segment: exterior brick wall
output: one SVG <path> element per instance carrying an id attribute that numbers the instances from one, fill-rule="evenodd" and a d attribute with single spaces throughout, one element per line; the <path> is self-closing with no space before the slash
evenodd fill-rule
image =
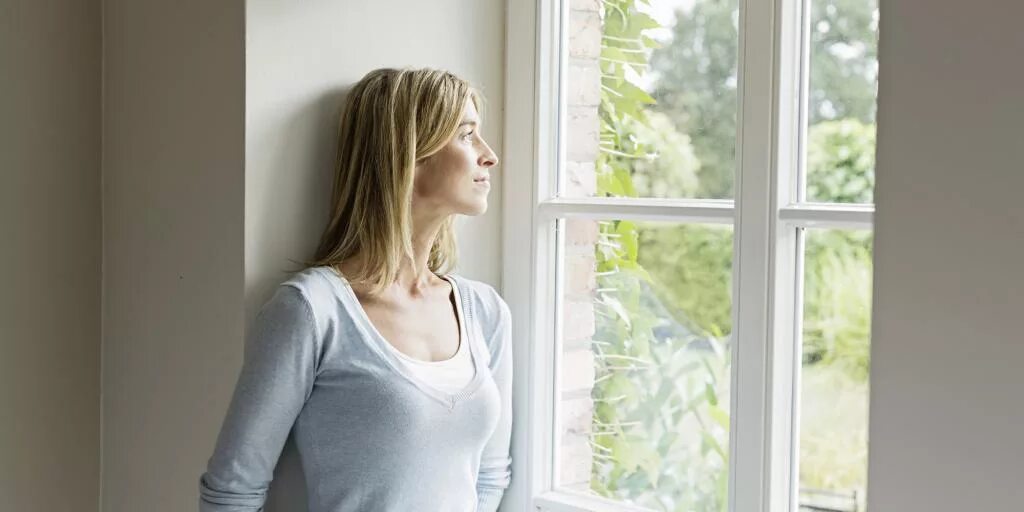
<path id="1" fill-rule="evenodd" d="M 595 245 L 598 239 L 598 225 L 596 221 L 584 219 L 565 219 L 563 322 L 563 351 L 560 357 L 560 469 L 559 487 L 584 491 L 589 489 L 593 456 L 590 440 L 592 430 L 594 403 L 591 397 L 595 375 L 594 354 L 590 345 L 595 331 L 594 295 L 596 287 Z M 567 105 L 565 177 L 563 195 L 567 197 L 590 197 L 596 194 L 595 162 L 599 149 L 599 132 L 600 74 L 598 60 L 601 44 L 600 0 L 571 0 L 568 20 L 569 34 L 568 74 L 566 97 Z"/>

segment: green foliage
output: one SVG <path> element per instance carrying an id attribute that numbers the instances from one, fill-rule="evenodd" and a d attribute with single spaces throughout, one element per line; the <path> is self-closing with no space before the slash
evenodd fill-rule
<path id="1" fill-rule="evenodd" d="M 732 253 L 731 229 L 698 225 L 666 225 L 618 221 L 601 222 L 595 251 L 597 266 L 595 365 L 592 489 L 601 495 L 665 511 L 723 511 L 727 509 Z M 596 162 L 598 196 L 732 198 L 735 162 L 737 5 L 735 0 L 697 0 L 691 10 L 678 12 L 672 41 L 662 47 L 643 32 L 658 24 L 636 7 L 647 5 L 647 0 L 603 0 L 603 38 L 601 55 L 600 154 Z M 801 484 L 835 490 L 863 489 L 866 458 L 866 389 L 869 364 L 871 233 L 830 230 L 809 234 L 806 247 L 804 332 L 805 382 L 802 398 L 813 414 L 802 416 Z M 874 34 L 864 28 L 875 8 L 872 0 L 812 0 L 812 42 L 828 51 L 812 51 L 811 125 L 808 141 L 808 196 L 824 201 L 871 202 L 873 185 L 874 121 Z M 653 71 L 658 78 L 650 95 L 630 80 Z"/>
<path id="2" fill-rule="evenodd" d="M 599 241 L 595 248 L 599 289 L 594 307 L 597 317 L 594 345 L 597 363 L 594 397 L 594 460 L 591 488 L 602 495 L 667 511 L 725 511 L 728 476 L 728 352 L 716 338 L 692 334 L 659 340 L 654 332 L 671 320 L 652 307 L 650 290 L 656 281 L 640 262 L 641 253 L 661 258 L 686 257 L 689 251 L 715 253 L 721 262 L 716 270 L 673 274 L 670 282 L 689 282 L 715 290 L 712 279 L 731 268 L 731 243 L 723 243 L 722 230 L 709 230 L 698 227 L 650 229 L 622 220 L 600 222 Z M 596 164 L 599 195 L 638 196 L 677 196 L 680 191 L 697 192 L 696 170 L 700 167 L 686 136 L 680 134 L 666 115 L 645 110 L 655 101 L 629 80 L 629 73 L 646 73 L 648 53 L 656 44 L 640 32 L 657 26 L 653 19 L 637 10 L 635 0 L 605 0 L 602 48 L 601 152 Z M 726 332 L 730 321 L 709 308 L 697 318 L 676 317 L 695 332 Z M 662 247 L 681 231 L 691 232 L 696 243 Z M 696 294 L 673 297 L 689 305 L 698 302 Z M 665 272 L 677 266 L 654 261 L 654 267 Z M 716 350 L 689 348 L 696 342 L 704 342 Z"/>
<path id="3" fill-rule="evenodd" d="M 653 51 L 650 68 L 660 77 L 652 94 L 657 101 L 656 110 L 666 114 L 677 123 L 680 132 L 689 135 L 700 163 L 699 175 L 700 189 L 693 195 L 686 191 L 679 197 L 732 198 L 735 167 L 737 106 L 738 24 L 738 4 L 736 0 L 697 0 L 692 9 L 677 11 L 671 42 Z M 877 70 L 877 0 L 812 0 L 810 41 L 812 65 L 809 84 L 810 124 L 836 119 L 854 119 L 869 126 L 874 123 Z"/>
<path id="4" fill-rule="evenodd" d="M 872 233 L 863 231 L 833 230 L 810 230 L 805 232 L 806 248 L 804 283 L 803 366 L 801 380 L 800 486 L 842 492 L 858 491 L 860 510 L 864 511 L 867 463 L 868 377 L 870 362 L 870 334 Z"/>
<path id="5" fill-rule="evenodd" d="M 806 248 L 804 298 L 803 360 L 806 365 L 817 364 L 838 367 L 848 376 L 860 382 L 867 380 L 870 363 L 870 324 L 873 240 L 871 232 L 838 230 L 820 231 L 808 231 Z"/>
<path id="6" fill-rule="evenodd" d="M 807 171 L 807 199 L 813 201 L 851 203 L 872 203 L 875 178 L 874 170 L 875 140 L 876 131 L 874 125 L 866 125 L 855 119 L 841 119 L 843 120 L 821 122 L 811 127 L 808 136 Z"/>
<path id="7" fill-rule="evenodd" d="M 659 111 L 648 111 L 646 115 L 646 121 L 642 123 L 627 117 L 621 122 L 624 128 L 653 153 L 652 158 L 633 160 L 631 167 L 631 178 L 638 197 L 694 197 L 699 193 L 700 183 L 697 173 L 701 164 L 696 156 L 688 136 L 679 133 L 669 116 Z"/>
<path id="8" fill-rule="evenodd" d="M 868 382 L 850 376 L 840 368 L 822 364 L 804 367 L 801 387 L 802 401 L 800 451 L 800 482 L 803 487 L 843 492 L 858 491 L 861 510 L 865 509 L 864 497 L 866 488 L 868 416 Z"/>
<path id="9" fill-rule="evenodd" d="M 666 343 L 652 343 L 652 327 L 656 327 L 660 320 L 639 304 L 638 295 L 626 295 L 623 308 L 629 312 L 630 328 L 619 318 L 601 316 L 598 332 L 611 335 L 616 330 L 623 338 L 607 337 L 595 346 L 598 362 L 598 380 L 594 390 L 595 408 L 594 441 L 596 445 L 592 487 L 603 495 L 663 510 L 723 510 L 728 471 L 728 405 L 720 395 L 720 382 L 728 381 L 728 359 L 725 351 L 704 353 L 684 349 L 683 340 Z M 627 290 L 637 277 L 621 271 L 601 285 L 620 284 L 620 290 Z"/>
<path id="10" fill-rule="evenodd" d="M 695 152 L 701 163 L 699 177 L 701 188 L 693 197 L 710 198 L 732 198 L 735 165 L 737 106 L 737 47 L 738 39 L 736 21 L 738 14 L 736 0 L 698 0 L 691 11 L 678 11 L 672 32 L 673 42 L 654 52 L 651 63 L 660 78 L 652 95 L 658 100 L 657 110 L 676 120 L 682 133 L 688 134 L 692 140 Z"/>
<path id="11" fill-rule="evenodd" d="M 671 306 L 670 311 L 675 321 L 700 334 L 720 338 L 731 334 L 732 328 L 731 308 L 733 239 L 731 228 L 687 224 L 683 225 L 645 225 L 640 253 L 640 263 L 655 279 L 658 285 L 655 289 L 659 299 Z"/>
<path id="12" fill-rule="evenodd" d="M 865 124 L 875 123 L 877 76 L 877 0 L 811 0 L 810 43 L 811 74 L 809 84 L 810 124 L 836 119 L 855 119 Z"/>

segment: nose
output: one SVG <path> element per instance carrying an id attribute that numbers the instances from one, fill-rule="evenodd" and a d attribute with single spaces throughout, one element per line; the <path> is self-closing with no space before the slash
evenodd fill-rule
<path id="1" fill-rule="evenodd" d="M 483 147 L 485 151 L 482 153 L 478 159 L 478 164 L 482 167 L 491 167 L 496 166 L 499 160 L 497 156 L 489 146 L 485 143 L 483 143 Z"/>

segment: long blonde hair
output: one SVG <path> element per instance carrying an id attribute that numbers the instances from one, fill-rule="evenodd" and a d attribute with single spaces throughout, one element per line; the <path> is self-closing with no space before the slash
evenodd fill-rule
<path id="1" fill-rule="evenodd" d="M 313 260 L 304 263 L 308 266 L 329 266 L 340 272 L 339 266 L 342 261 L 359 253 L 363 264 L 354 275 L 344 276 L 351 281 L 369 283 L 372 294 L 376 294 L 395 281 L 402 258 L 413 259 L 411 210 L 415 163 L 439 151 L 455 135 L 469 100 L 480 110 L 482 97 L 468 82 L 447 71 L 431 69 L 404 69 L 382 68 L 367 73 L 349 92 L 339 125 L 337 158 L 329 221 L 323 233 Z M 428 268 L 436 274 L 450 272 L 458 261 L 452 214 L 445 220 L 438 232 L 428 258 Z"/>

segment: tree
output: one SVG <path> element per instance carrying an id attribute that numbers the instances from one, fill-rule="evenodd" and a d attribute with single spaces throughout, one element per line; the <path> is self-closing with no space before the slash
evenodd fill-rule
<path id="1" fill-rule="evenodd" d="M 598 277 L 596 359 L 593 490 L 600 494 L 665 510 L 724 510 L 727 504 L 729 362 L 727 336 L 731 330 L 731 232 L 694 225 L 662 226 L 618 220 L 600 223 L 600 242 L 595 248 Z M 678 11 L 672 39 L 660 48 L 642 33 L 657 24 L 637 8 L 647 0 L 603 0 L 604 39 L 602 48 L 601 155 L 598 160 L 598 196 L 732 198 L 735 169 L 737 12 L 736 0 L 697 0 L 691 9 Z M 873 183 L 876 6 L 873 0 L 812 0 L 811 102 L 807 177 L 809 197 L 825 201 L 870 202 Z M 851 382 L 852 395 L 861 396 L 868 365 L 866 276 L 870 276 L 870 236 L 850 232 L 830 231 L 807 242 L 808 282 L 805 299 L 805 348 L 808 362 Z M 863 453 L 850 450 L 842 460 L 826 449 L 834 426 L 826 425 L 823 445 L 802 434 L 802 465 L 817 472 L 813 485 L 838 489 L 863 488 Z M 677 338 L 658 335 L 667 315 L 651 306 L 656 296 L 678 323 L 687 325 L 691 334 Z M 626 78 L 630 72 L 643 75 L 648 69 L 655 78 L 650 95 Z M 856 418 L 850 446 L 858 446 L 857 429 L 867 425 Z M 655 48 L 648 68 L 647 48 Z"/>
<path id="2" fill-rule="evenodd" d="M 735 167 L 737 96 L 738 7 L 736 0 L 697 0 L 691 10 L 677 10 L 671 41 L 653 53 L 651 58 L 652 70 L 657 79 L 651 95 L 658 101 L 654 109 L 667 115 L 691 140 L 701 165 L 699 173 L 700 187 L 696 198 L 732 198 Z M 853 118 L 869 126 L 874 122 L 877 72 L 877 0 L 813 0 L 811 6 L 810 124 L 841 118 Z"/>
<path id="3" fill-rule="evenodd" d="M 875 148 L 875 125 L 866 125 L 853 117 L 836 121 L 824 121 L 812 126 L 808 134 L 806 172 L 807 199 L 813 201 L 849 203 L 872 203 L 875 180 L 874 166 Z"/>
<path id="4" fill-rule="evenodd" d="M 652 95 L 657 101 L 655 109 L 665 114 L 676 123 L 682 133 L 689 135 L 701 165 L 699 176 L 701 187 L 695 196 L 705 198 L 732 198 L 735 162 L 737 33 L 735 21 L 737 5 L 735 0 L 700 0 L 691 11 L 678 10 L 671 42 L 653 53 L 651 61 L 656 83 Z"/>

